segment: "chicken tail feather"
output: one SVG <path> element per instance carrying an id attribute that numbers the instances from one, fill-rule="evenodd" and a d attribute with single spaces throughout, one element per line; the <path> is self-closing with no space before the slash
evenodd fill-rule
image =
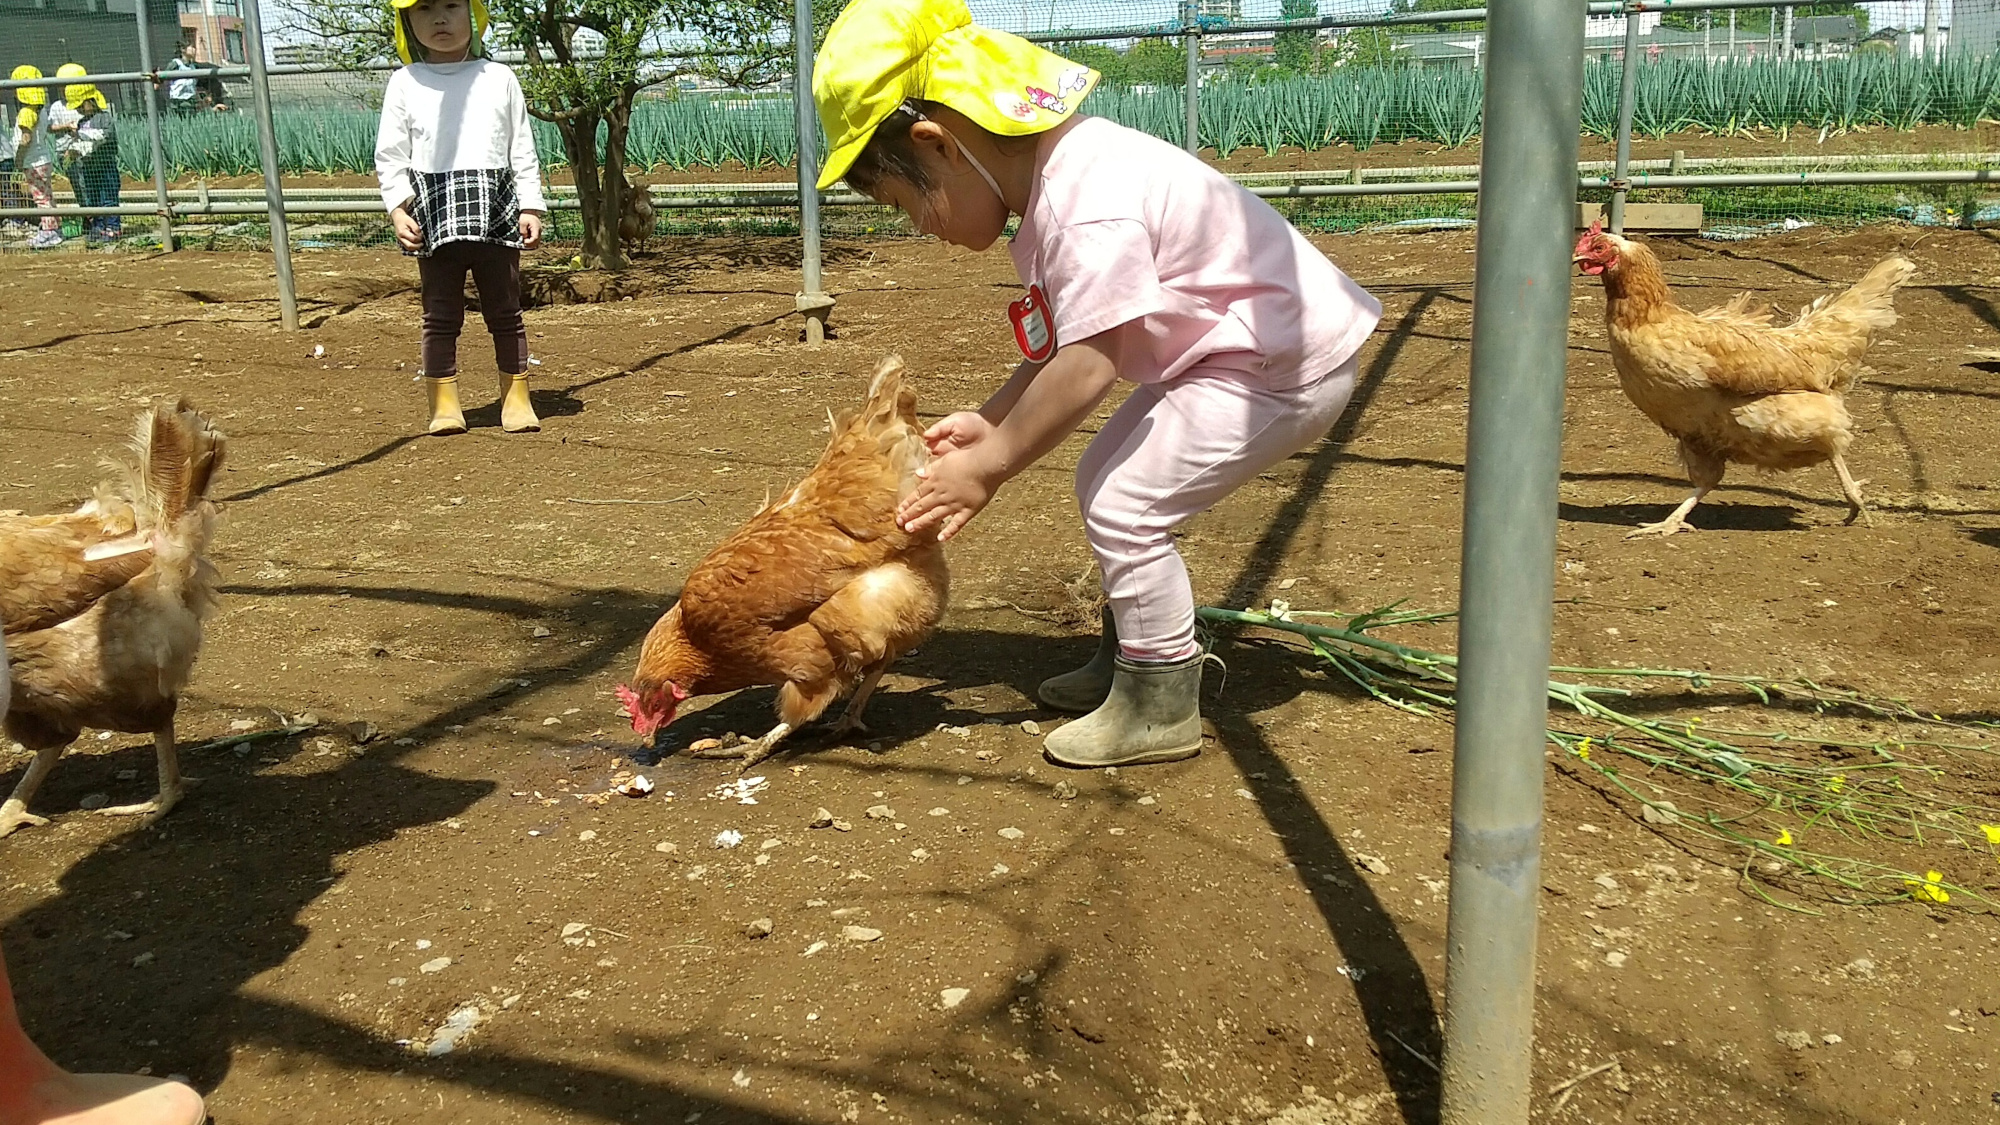
<path id="1" fill-rule="evenodd" d="M 1895 325 L 1897 317 L 1893 304 L 1894 293 L 1915 277 L 1916 267 L 1908 259 L 1892 255 L 1878 263 L 1861 279 L 1842 293 L 1821 298 L 1813 302 L 1798 318 L 1797 325 L 1803 327 L 1816 320 L 1839 319 L 1869 335 Z"/>

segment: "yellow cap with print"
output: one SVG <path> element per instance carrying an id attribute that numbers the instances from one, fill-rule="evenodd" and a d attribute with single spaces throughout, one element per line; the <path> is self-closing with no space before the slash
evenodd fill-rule
<path id="1" fill-rule="evenodd" d="M 964 0 L 854 0 L 835 21 L 814 61 L 813 95 L 830 148 L 818 182 L 823 190 L 844 176 L 884 120 L 908 98 L 941 102 L 998 136 L 1023 136 L 1047 131 L 1069 118 L 1098 82 L 1099 73 L 1008 33 L 975 25 Z"/>
<path id="2" fill-rule="evenodd" d="M 68 84 L 65 88 L 65 100 L 70 109 L 80 109 L 86 102 L 95 101 L 101 109 L 108 109 L 108 104 L 104 96 L 93 83 Z M 89 72 L 81 63 L 67 63 L 58 68 L 55 77 L 62 78 L 82 77 Z"/>
<path id="3" fill-rule="evenodd" d="M 407 65 L 421 60 L 421 44 L 413 42 L 405 14 L 419 0 L 391 0 L 395 42 L 399 56 Z M 483 0 L 469 0 L 471 27 L 471 48 L 468 56 L 480 53 L 480 47 L 489 22 L 488 9 Z"/>
<path id="4" fill-rule="evenodd" d="M 21 87 L 14 90 L 15 98 L 22 106 L 42 106 L 47 104 L 47 93 L 44 87 Z M 14 68 L 10 76 L 11 80 L 21 81 L 43 78 L 42 72 L 31 64 L 21 64 Z"/>

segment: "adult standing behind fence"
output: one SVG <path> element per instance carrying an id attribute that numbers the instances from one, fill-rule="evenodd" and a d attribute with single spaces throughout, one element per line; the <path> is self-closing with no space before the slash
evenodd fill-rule
<path id="1" fill-rule="evenodd" d="M 117 207 L 121 184 L 115 116 L 103 94 L 93 83 L 66 85 L 64 100 L 68 109 L 78 115 L 68 147 L 67 173 L 82 207 Z M 113 241 L 123 232 L 119 215 L 88 215 L 84 221 L 87 246 Z M 58 69 L 57 77 L 82 77 L 88 72 L 81 64 L 69 63 Z"/>
<path id="2" fill-rule="evenodd" d="M 199 83 L 194 77 L 171 78 L 166 84 L 168 106 L 176 115 L 189 116 L 198 112 Z M 191 41 L 182 44 L 176 56 L 163 68 L 163 72 L 189 71 L 199 69 L 195 59 L 195 46 Z"/>
<path id="3" fill-rule="evenodd" d="M 15 162 L 32 205 L 39 208 L 53 208 L 53 173 L 55 154 L 49 131 L 50 120 L 47 89 L 40 87 L 22 87 L 17 89 L 16 96 L 22 107 L 16 117 Z M 45 249 L 59 245 L 61 241 L 59 221 L 53 214 L 40 218 L 40 229 L 29 243 L 32 249 Z M 44 76 L 36 66 L 23 64 L 14 69 L 11 76 L 16 81 L 38 79 Z"/>

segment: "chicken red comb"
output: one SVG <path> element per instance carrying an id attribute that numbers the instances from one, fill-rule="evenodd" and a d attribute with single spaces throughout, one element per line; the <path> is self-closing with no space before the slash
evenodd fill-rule
<path id="1" fill-rule="evenodd" d="M 629 717 L 636 719 L 640 714 L 640 701 L 638 695 L 628 685 L 620 684 L 615 689 L 615 695 L 624 706 Z"/>

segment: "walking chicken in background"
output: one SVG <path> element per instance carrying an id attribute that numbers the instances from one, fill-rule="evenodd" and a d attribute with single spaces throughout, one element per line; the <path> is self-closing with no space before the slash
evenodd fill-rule
<path id="1" fill-rule="evenodd" d="M 1573 258 L 1585 274 L 1603 277 L 1611 353 L 1622 388 L 1633 402 L 1677 441 L 1695 491 L 1662 522 L 1642 525 L 1631 536 L 1692 530 L 1685 517 L 1723 478 L 1727 463 L 1746 464 L 1773 471 L 1797 469 L 1831 461 L 1851 510 L 1847 522 L 1869 520 L 1859 488 L 1843 460 L 1855 428 L 1843 400 L 1865 372 L 1861 360 L 1877 333 L 1896 323 L 1892 295 L 1915 275 L 1915 267 L 1903 257 L 1886 257 L 1846 292 L 1816 299 L 1790 324 L 1774 328 L 1769 309 L 1750 305 L 1747 293 L 1706 312 L 1690 312 L 1675 304 L 1655 255 L 1644 245 L 1593 226 L 1577 242 Z"/>
<path id="2" fill-rule="evenodd" d="M 656 210 L 651 200 L 649 183 L 642 181 L 634 181 L 627 177 L 625 181 L 624 210 L 620 220 L 619 233 L 621 245 L 633 245 L 642 253 L 655 230 Z"/>
<path id="3" fill-rule="evenodd" d="M 683 584 L 679 600 L 648 633 L 632 685 L 617 688 L 637 734 L 648 739 L 671 721 L 683 699 L 777 684 L 778 723 L 761 740 L 697 756 L 742 758 L 746 770 L 769 755 L 786 736 L 819 716 L 839 695 L 855 692 L 834 733 L 862 730 L 861 714 L 887 665 L 930 635 L 944 613 L 949 574 L 934 530 L 913 535 L 897 525 L 897 506 L 913 492 L 928 455 L 900 358 L 890 357 L 878 365 L 863 409 L 832 419 L 830 443 L 816 465 L 791 493 L 764 508 L 696 565 Z"/>
<path id="4" fill-rule="evenodd" d="M 188 679 L 202 639 L 202 620 L 214 607 L 213 569 L 204 557 L 217 511 L 206 493 L 223 457 L 226 438 L 185 402 L 157 406 L 140 416 L 128 460 L 118 464 L 119 478 L 100 487 L 96 498 L 68 516 L 0 517 L 0 617 L 12 670 L 12 699 L 5 713 L 5 732 L 37 755 L 10 798 L 0 808 L 0 836 L 47 821 L 26 808 L 61 754 L 85 728 L 153 734 L 158 759 L 160 794 L 150 802 L 101 810 L 104 814 L 146 815 L 149 823 L 169 811 L 182 795 L 175 748 L 174 717 L 178 694 Z"/>

